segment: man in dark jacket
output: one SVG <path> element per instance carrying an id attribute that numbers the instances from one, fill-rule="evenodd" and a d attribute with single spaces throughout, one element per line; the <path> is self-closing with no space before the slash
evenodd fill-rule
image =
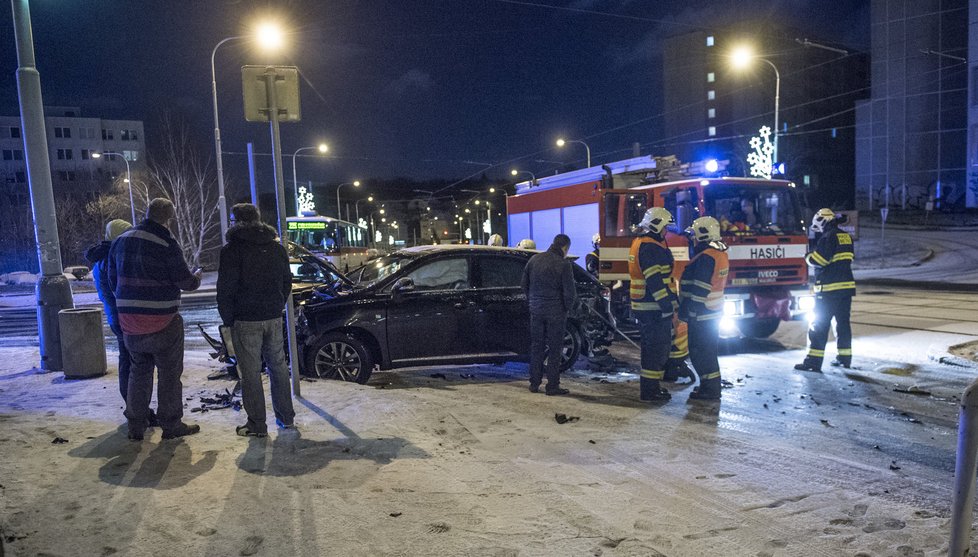
<path id="1" fill-rule="evenodd" d="M 563 343 L 567 313 L 576 305 L 576 289 L 571 261 L 566 259 L 571 239 L 565 234 L 557 234 L 548 250 L 531 257 L 524 270 L 522 281 L 522 289 L 528 300 L 530 312 L 531 353 L 530 366 L 530 392 L 538 392 L 544 375 L 544 360 L 546 357 L 547 396 L 566 395 L 570 391 L 559 386 Z"/>
<path id="2" fill-rule="evenodd" d="M 231 327 L 239 374 L 241 379 L 243 404 L 248 417 L 247 423 L 235 429 L 239 436 L 267 437 L 265 400 L 261 377 L 262 357 L 268 367 L 273 410 L 279 427 L 294 429 L 294 412 L 291 395 L 289 370 L 284 351 L 282 313 L 292 288 L 292 279 L 287 251 L 277 240 L 276 230 L 261 222 L 258 208 L 254 204 L 243 203 L 232 206 L 232 217 L 235 223 L 227 232 L 227 244 L 221 249 L 217 291 L 218 309 L 224 324 Z"/>
<path id="3" fill-rule="evenodd" d="M 111 331 L 116 335 L 119 353 L 118 365 L 119 385 L 120 393 L 124 401 L 126 400 L 131 366 L 130 354 L 125 346 L 123 332 L 120 325 L 115 297 L 108 280 L 108 258 L 112 242 L 133 226 L 129 222 L 121 219 L 115 219 L 106 224 L 105 235 L 105 240 L 93 246 L 86 251 L 85 257 L 92 266 L 93 281 L 99 298 L 103 304 L 105 316 Z M 150 409 L 149 422 L 151 426 L 156 425 L 156 416 Z"/>
<path id="4" fill-rule="evenodd" d="M 196 290 L 200 286 L 201 269 L 191 272 L 186 263 L 181 249 L 167 227 L 176 214 L 173 202 L 157 197 L 149 203 L 144 220 L 137 226 L 124 233 L 112 243 L 108 261 L 108 279 L 114 295 L 125 345 L 129 352 L 132 364 L 127 392 L 128 435 L 131 440 L 141 441 L 148 423 L 150 401 L 152 396 L 154 366 L 157 371 L 157 414 L 164 440 L 195 434 L 201 429 L 198 425 L 183 423 L 183 398 L 181 378 L 183 370 L 184 342 L 183 320 L 179 313 L 181 290 Z"/>

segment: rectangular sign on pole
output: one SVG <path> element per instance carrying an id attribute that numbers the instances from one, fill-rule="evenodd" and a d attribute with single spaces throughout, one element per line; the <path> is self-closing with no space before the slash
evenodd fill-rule
<path id="1" fill-rule="evenodd" d="M 278 122 L 297 122 L 301 120 L 298 79 L 298 68 L 293 66 L 278 66 L 248 65 L 242 67 L 242 78 L 245 119 L 250 122 L 269 122 L 269 102 L 266 75 L 271 71 L 275 76 L 275 95 L 277 103 Z"/>

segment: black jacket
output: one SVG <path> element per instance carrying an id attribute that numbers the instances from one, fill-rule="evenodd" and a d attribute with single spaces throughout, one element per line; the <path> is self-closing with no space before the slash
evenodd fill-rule
<path id="1" fill-rule="evenodd" d="M 854 255 L 852 239 L 849 234 L 839 229 L 834 223 L 830 223 L 819 237 L 814 250 L 806 255 L 806 262 L 815 268 L 815 292 L 820 296 L 853 296 L 855 292 L 855 283 L 851 267 Z"/>
<path id="2" fill-rule="evenodd" d="M 522 289 L 528 300 L 530 312 L 536 314 L 547 315 L 566 314 L 576 305 L 576 286 L 573 275 L 572 262 L 564 257 L 562 251 L 552 245 L 547 251 L 534 255 L 528 262 L 524 270 L 522 281 Z"/>
<path id="3" fill-rule="evenodd" d="M 281 317 L 292 283 L 288 254 L 283 246 L 276 241 L 277 235 L 274 229 L 262 223 L 240 223 L 230 228 L 227 233 L 227 244 L 221 249 L 217 289 L 218 310 L 224 323 L 230 325 L 237 321 L 262 321 Z"/>

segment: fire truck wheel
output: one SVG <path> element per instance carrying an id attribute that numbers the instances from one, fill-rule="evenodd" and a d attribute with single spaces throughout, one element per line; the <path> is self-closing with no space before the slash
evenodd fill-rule
<path id="1" fill-rule="evenodd" d="M 366 384 L 373 370 L 373 360 L 371 352 L 361 341 L 354 336 L 342 333 L 330 333 L 318 340 L 309 350 L 306 365 L 307 374 L 324 379 L 334 379 Z"/>
<path id="2" fill-rule="evenodd" d="M 744 336 L 752 338 L 766 338 L 772 335 L 778 328 L 780 324 L 780 319 L 776 318 L 756 318 L 752 319 L 744 319 L 737 322 L 738 329 Z"/>
<path id="3" fill-rule="evenodd" d="M 568 322 L 566 328 L 561 360 L 560 371 L 563 372 L 571 368 L 580 356 L 582 349 L 583 341 L 581 333 L 576 324 Z"/>

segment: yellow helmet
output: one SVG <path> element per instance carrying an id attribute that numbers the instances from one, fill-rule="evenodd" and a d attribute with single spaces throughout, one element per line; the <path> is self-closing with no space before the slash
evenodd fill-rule
<path id="1" fill-rule="evenodd" d="M 714 218 L 709 216 L 706 216 L 695 219 L 687 230 L 692 236 L 697 243 L 720 241 L 721 237 L 720 223 Z"/>
<path id="2" fill-rule="evenodd" d="M 667 225 L 673 222 L 672 214 L 664 208 L 660 207 L 651 207 L 645 213 L 642 219 L 638 224 L 638 228 L 646 230 L 655 234 L 661 234 Z"/>
<path id="3" fill-rule="evenodd" d="M 492 234 L 488 240 L 488 246 L 503 246 L 503 240 L 500 234 Z"/>
<path id="4" fill-rule="evenodd" d="M 829 208 L 822 208 L 813 216 L 811 226 L 812 231 L 819 233 L 823 232 L 826 225 L 835 220 L 836 217 L 834 212 Z"/>
<path id="5" fill-rule="evenodd" d="M 536 245 L 534 240 L 526 238 L 522 240 L 517 244 L 517 248 L 531 250 L 536 249 Z"/>

